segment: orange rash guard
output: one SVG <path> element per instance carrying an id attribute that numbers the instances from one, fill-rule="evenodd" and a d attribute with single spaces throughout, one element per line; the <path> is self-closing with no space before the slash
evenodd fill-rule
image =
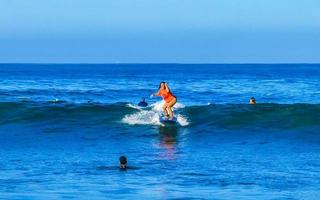
<path id="1" fill-rule="evenodd" d="M 166 103 L 168 103 L 176 97 L 169 91 L 168 93 L 166 90 L 160 90 L 158 94 L 160 95 L 158 96 L 161 96 Z"/>

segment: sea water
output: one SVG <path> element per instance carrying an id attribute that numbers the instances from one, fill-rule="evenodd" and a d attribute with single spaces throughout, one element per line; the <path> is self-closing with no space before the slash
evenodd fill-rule
<path id="1" fill-rule="evenodd" d="M 246 64 L 239 65 L 154 64 L 0 64 L 0 199 L 143 199 L 320 199 L 320 64 L 274 64 L 270 65 Z M 178 119 L 178 126 L 162 126 L 159 120 L 163 103 L 161 99 L 156 97 L 150 98 L 150 94 L 156 92 L 161 81 L 166 81 L 178 101 L 173 111 Z M 122 171 L 118 169 L 118 158 L 125 154 L 132 169 Z M 145 109 L 136 106 L 143 96 L 149 104 Z M 257 105 L 248 105 L 250 97 L 256 97 Z"/>

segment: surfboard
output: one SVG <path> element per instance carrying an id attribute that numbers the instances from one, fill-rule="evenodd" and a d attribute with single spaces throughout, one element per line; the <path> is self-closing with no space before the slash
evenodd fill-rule
<path id="1" fill-rule="evenodd" d="M 177 118 L 175 117 L 174 116 L 172 120 L 171 120 L 167 117 L 161 116 L 160 118 L 160 122 L 164 124 L 176 124 L 177 122 Z"/>

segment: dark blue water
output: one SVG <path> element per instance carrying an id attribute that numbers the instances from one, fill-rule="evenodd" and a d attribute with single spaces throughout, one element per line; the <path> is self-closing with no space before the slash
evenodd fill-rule
<path id="1" fill-rule="evenodd" d="M 0 199 L 128 199 L 310 199 L 320 199 L 320 65 L 297 64 L 293 65 L 183 65 L 172 64 L 88 65 L 0 64 Z M 149 94 L 156 91 L 160 81 L 167 81 L 171 89 L 178 99 L 175 111 L 179 123 L 175 126 L 161 126 L 159 118 L 162 102 L 157 98 L 149 98 Z M 122 172 L 118 168 L 118 157 L 126 154 L 130 166 L 135 167 Z M 136 106 L 141 97 L 145 97 L 149 104 L 147 108 L 142 109 Z M 247 104 L 251 96 L 255 97 L 258 103 L 255 107 Z"/>

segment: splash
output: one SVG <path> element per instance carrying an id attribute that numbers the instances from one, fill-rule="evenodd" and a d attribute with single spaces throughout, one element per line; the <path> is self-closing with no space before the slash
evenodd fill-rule
<path id="1" fill-rule="evenodd" d="M 151 111 L 147 111 L 143 110 L 133 114 L 127 115 L 122 119 L 123 122 L 132 125 L 144 125 L 148 124 L 155 125 L 160 125 L 160 121 L 159 120 L 160 116 L 158 113 Z"/>
<path id="2" fill-rule="evenodd" d="M 144 125 L 148 124 L 153 125 L 160 125 L 160 118 L 162 111 L 162 107 L 164 103 L 164 101 L 160 101 L 151 105 L 151 110 L 144 110 L 137 106 L 132 104 L 127 104 L 128 107 L 134 108 L 138 110 L 138 112 L 131 114 L 125 115 L 125 116 L 122 120 L 122 122 L 132 125 Z M 182 126 L 187 126 L 189 123 L 185 117 L 180 114 L 177 114 L 177 119 L 178 123 Z M 175 111 L 176 110 L 186 107 L 183 104 L 177 103 L 174 107 Z"/>

